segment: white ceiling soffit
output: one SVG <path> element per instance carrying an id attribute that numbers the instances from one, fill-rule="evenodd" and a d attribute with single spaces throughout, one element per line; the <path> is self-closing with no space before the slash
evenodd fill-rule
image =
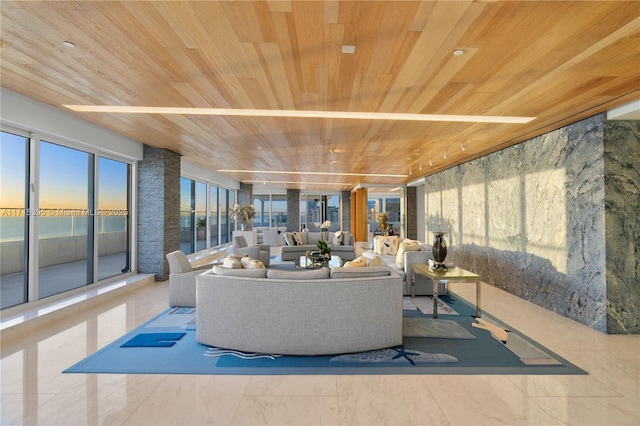
<path id="1" fill-rule="evenodd" d="M 640 120 L 640 99 L 638 99 L 618 107 L 612 109 L 607 112 L 607 120 Z"/>

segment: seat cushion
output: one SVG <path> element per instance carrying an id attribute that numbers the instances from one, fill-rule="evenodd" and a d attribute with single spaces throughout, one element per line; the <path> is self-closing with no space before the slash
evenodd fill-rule
<path id="1" fill-rule="evenodd" d="M 335 267 L 331 268 L 331 279 L 350 278 L 363 278 L 385 276 L 390 276 L 390 269 L 386 266 L 366 266 L 364 267 L 353 268 Z"/>

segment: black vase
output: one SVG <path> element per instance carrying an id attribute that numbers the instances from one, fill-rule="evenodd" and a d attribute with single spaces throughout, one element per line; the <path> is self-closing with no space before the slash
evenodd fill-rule
<path id="1" fill-rule="evenodd" d="M 444 232 L 434 232 L 435 238 L 432 247 L 432 252 L 434 259 L 436 263 L 443 263 L 445 259 L 447 254 L 447 250 L 446 241 L 444 237 L 447 234 Z"/>

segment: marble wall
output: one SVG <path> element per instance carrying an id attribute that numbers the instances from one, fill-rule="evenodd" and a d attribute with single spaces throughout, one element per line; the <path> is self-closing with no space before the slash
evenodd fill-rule
<path id="1" fill-rule="evenodd" d="M 605 207 L 604 115 L 598 115 L 426 178 L 425 183 L 425 228 L 427 239 L 433 238 L 433 231 L 446 231 L 451 255 L 457 265 L 480 274 L 484 281 L 546 308 L 578 321 L 603 332 L 607 332 L 607 301 Z"/>
<path id="2" fill-rule="evenodd" d="M 609 333 L 640 333 L 640 121 L 607 121 L 605 125 L 604 142 L 605 192 L 605 209 L 607 290 L 607 329 Z"/>

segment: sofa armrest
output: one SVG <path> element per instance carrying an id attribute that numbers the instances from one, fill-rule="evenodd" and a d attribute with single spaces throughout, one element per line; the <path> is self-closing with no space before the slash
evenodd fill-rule
<path id="1" fill-rule="evenodd" d="M 260 247 L 258 246 L 253 246 L 249 247 L 239 248 L 234 248 L 232 253 L 236 256 L 248 256 L 252 259 L 259 259 L 260 253 Z"/>
<path id="2" fill-rule="evenodd" d="M 411 265 L 416 264 L 427 264 L 429 260 L 432 256 L 431 257 L 431 252 L 420 250 L 422 251 L 409 251 L 405 252 L 404 267 L 405 275 L 410 277 L 412 272 Z"/>

